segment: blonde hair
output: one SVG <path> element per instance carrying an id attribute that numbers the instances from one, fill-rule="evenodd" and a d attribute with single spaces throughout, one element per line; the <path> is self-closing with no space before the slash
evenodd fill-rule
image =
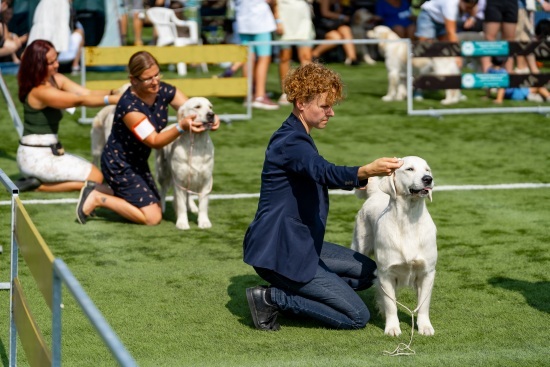
<path id="1" fill-rule="evenodd" d="M 343 90 L 344 86 L 339 74 L 323 65 L 315 62 L 312 62 L 292 70 L 286 76 L 283 83 L 283 88 L 289 102 L 293 103 L 297 101 L 308 103 L 314 100 L 319 94 L 327 93 L 326 101 L 329 105 L 333 105 L 344 99 L 344 95 Z"/>

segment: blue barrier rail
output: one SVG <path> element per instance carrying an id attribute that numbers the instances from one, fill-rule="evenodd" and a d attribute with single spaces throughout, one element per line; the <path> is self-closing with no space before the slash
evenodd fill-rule
<path id="1" fill-rule="evenodd" d="M 37 355 L 27 355 L 30 365 L 50 365 L 50 357 L 52 366 L 61 366 L 61 348 L 62 332 L 61 328 L 62 294 L 63 285 L 65 285 L 79 305 L 86 316 L 114 357 L 118 362 L 120 366 L 127 367 L 137 366 L 136 362 L 126 349 L 110 326 L 63 261 L 52 256 L 53 260 L 50 264 L 52 268 L 52 292 L 51 296 L 52 326 L 51 357 L 47 351 L 36 350 Z M 5 289 L 10 289 L 10 326 L 9 367 L 17 366 L 17 335 L 23 331 L 28 335 L 27 330 L 19 330 L 15 318 L 16 314 L 22 314 L 16 308 L 24 298 L 20 284 L 17 280 L 19 259 L 19 245 L 16 231 L 17 225 L 17 219 L 16 210 L 25 211 L 19 199 L 19 190 L 1 168 L 0 171 L 0 181 L 11 196 L 12 201 L 11 212 L 11 270 L 10 281 Z M 25 311 L 30 323 L 34 325 L 34 319 L 28 308 Z M 28 220 L 26 225 L 31 225 L 35 229 L 34 224 Z M 38 334 L 36 339 L 42 341 L 42 335 Z M 50 255 L 52 254 L 46 246 L 45 251 Z M 15 290 L 20 293 L 14 298 Z M 43 241 L 39 235 L 39 242 Z M 20 302 L 14 301 L 16 297 Z"/>

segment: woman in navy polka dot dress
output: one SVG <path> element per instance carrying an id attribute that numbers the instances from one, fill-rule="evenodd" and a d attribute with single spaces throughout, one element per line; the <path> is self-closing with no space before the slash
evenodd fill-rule
<path id="1" fill-rule="evenodd" d="M 205 130 L 201 122 L 194 122 L 192 116 L 182 119 L 173 128 L 160 132 L 168 125 L 168 107 L 171 106 L 176 110 L 187 100 L 186 96 L 174 86 L 160 81 L 161 77 L 158 61 L 149 52 L 139 51 L 130 58 L 128 67 L 131 86 L 122 96 L 116 108 L 112 131 L 103 152 L 101 160 L 101 168 L 107 184 L 114 190 L 114 197 L 100 187 L 90 182 L 82 189 L 77 208 L 77 219 L 83 225 L 92 211 L 98 207 L 111 209 L 132 222 L 149 225 L 155 225 L 161 222 L 162 216 L 159 194 L 148 164 L 148 159 L 152 149 L 158 149 L 172 142 L 181 134 L 189 130 L 196 134 Z M 217 118 L 212 130 L 219 128 L 219 118 Z"/>

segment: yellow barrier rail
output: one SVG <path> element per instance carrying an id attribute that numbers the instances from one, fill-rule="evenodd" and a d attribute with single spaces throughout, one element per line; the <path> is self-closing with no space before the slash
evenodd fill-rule
<path id="1" fill-rule="evenodd" d="M 137 51 L 146 51 L 150 53 L 156 58 L 160 65 L 183 63 L 190 64 L 217 64 L 226 62 L 246 64 L 248 59 L 248 47 L 239 45 L 191 45 L 183 47 L 169 46 L 160 47 L 154 46 L 93 47 L 85 47 L 82 52 L 81 66 L 82 64 L 81 85 L 91 89 L 116 89 L 129 80 L 87 80 L 86 73 L 87 68 L 100 67 L 126 67 L 131 56 Z M 175 86 L 190 97 L 196 96 L 213 97 L 248 97 L 250 86 L 246 77 L 221 78 L 213 77 L 196 77 L 192 78 L 188 76 L 180 78 L 163 80 Z M 249 110 L 247 114 L 219 115 L 222 120 L 241 119 L 248 119 L 252 116 Z M 89 123 L 94 119 L 86 116 L 86 107 L 81 107 L 81 116 L 78 122 Z"/>

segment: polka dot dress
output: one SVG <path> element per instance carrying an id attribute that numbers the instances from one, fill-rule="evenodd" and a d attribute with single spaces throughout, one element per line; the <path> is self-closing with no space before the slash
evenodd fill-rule
<path id="1" fill-rule="evenodd" d="M 139 208 L 160 202 L 160 197 L 148 164 L 151 149 L 137 138 L 127 127 L 122 120 L 127 113 L 134 112 L 140 112 L 147 116 L 157 132 L 166 127 L 168 120 L 168 108 L 175 95 L 176 89 L 171 85 L 161 82 L 157 97 L 152 106 L 148 106 L 128 89 L 122 96 L 116 108 L 114 121 L 112 130 L 101 157 L 101 168 L 107 184 L 112 188 L 116 196 L 120 197 Z"/>

